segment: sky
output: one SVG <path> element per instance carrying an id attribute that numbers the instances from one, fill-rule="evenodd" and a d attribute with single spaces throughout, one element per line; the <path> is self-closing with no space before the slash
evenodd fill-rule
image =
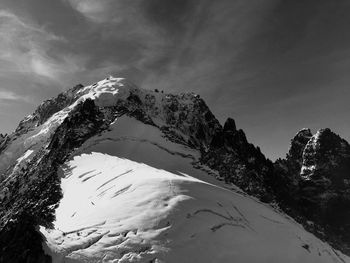
<path id="1" fill-rule="evenodd" d="M 158 89 L 173 93 L 194 92 L 201 95 L 221 123 L 228 117 L 233 117 L 238 127 L 245 131 L 249 141 L 259 146 L 265 155 L 273 160 L 279 157 L 284 157 L 289 147 L 291 138 L 302 128 L 307 127 L 314 131 L 327 126 L 350 142 L 350 73 L 350 1 L 342 0 L 177 0 L 0 0 L 0 133 L 8 133 L 15 129 L 21 119 L 33 112 L 41 102 L 79 83 L 86 85 L 102 79 L 110 75 L 126 78 L 140 87 L 148 89 Z"/>

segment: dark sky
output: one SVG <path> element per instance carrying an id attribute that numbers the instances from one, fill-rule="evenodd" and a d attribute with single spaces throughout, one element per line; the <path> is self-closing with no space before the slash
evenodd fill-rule
<path id="1" fill-rule="evenodd" d="M 299 129 L 309 127 L 315 132 L 318 128 L 329 127 L 346 139 L 350 140 L 350 87 L 350 1 L 345 0 L 130 0 L 0 0 L 0 132 L 11 132 L 22 118 L 30 113 L 44 100 L 78 83 L 88 84 L 104 78 L 111 74 L 117 77 L 125 77 L 143 88 L 152 89 L 156 88 L 171 92 L 193 91 L 201 95 L 221 122 L 230 116 L 235 119 L 238 127 L 244 129 L 250 141 L 260 146 L 263 152 L 272 159 L 284 156 L 288 149 L 290 140 Z"/>

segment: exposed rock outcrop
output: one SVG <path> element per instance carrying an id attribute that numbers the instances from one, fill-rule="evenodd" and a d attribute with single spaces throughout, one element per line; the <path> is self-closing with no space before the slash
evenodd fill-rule
<path id="1" fill-rule="evenodd" d="M 230 118 L 224 123 L 224 128 L 222 128 L 215 133 L 211 141 L 208 151 L 202 153 L 202 161 L 213 169 L 219 171 L 220 175 L 226 182 L 235 184 L 241 188 L 246 192 L 257 197 L 263 201 L 268 202 L 274 199 L 273 193 L 270 187 L 270 180 L 272 179 L 273 167 L 272 163 L 262 154 L 259 148 L 248 142 L 243 129 L 236 130 L 236 126 L 234 120 Z"/>
<path id="2" fill-rule="evenodd" d="M 327 128 L 319 130 L 313 136 L 309 129 L 303 129 L 293 138 L 290 150 L 285 159 L 276 160 L 275 167 L 276 185 L 285 185 L 278 193 L 278 197 L 284 207 L 301 220 L 304 221 L 308 220 L 314 222 L 309 227 L 329 241 L 334 245 L 341 248 L 345 251 L 350 252 L 350 159 L 350 145 L 338 135 Z"/>

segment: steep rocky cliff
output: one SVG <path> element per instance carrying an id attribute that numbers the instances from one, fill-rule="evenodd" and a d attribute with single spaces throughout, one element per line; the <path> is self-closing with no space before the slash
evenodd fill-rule
<path id="1" fill-rule="evenodd" d="M 214 135 L 207 151 L 203 152 L 202 157 L 202 161 L 210 167 L 218 171 L 221 177 L 225 182 L 234 184 L 238 186 L 243 190 L 248 193 L 259 198 L 261 200 L 267 202 L 271 202 L 274 198 L 273 192 L 270 186 L 273 172 L 273 167 L 272 162 L 267 159 L 261 152 L 260 149 L 247 141 L 244 131 L 240 129 L 238 131 L 233 119 L 229 118 L 225 123 L 223 128 L 219 129 Z"/>
<path id="2" fill-rule="evenodd" d="M 276 184 L 284 187 L 278 191 L 278 197 L 284 207 L 297 217 L 304 218 L 305 225 L 322 236 L 327 239 L 335 245 L 343 248 L 344 250 L 349 251 L 350 245 L 350 186 L 349 182 L 350 176 L 350 144 L 329 129 L 322 129 L 312 135 L 309 129 L 303 129 L 292 139 L 290 151 L 285 159 L 276 160 L 275 167 Z"/>

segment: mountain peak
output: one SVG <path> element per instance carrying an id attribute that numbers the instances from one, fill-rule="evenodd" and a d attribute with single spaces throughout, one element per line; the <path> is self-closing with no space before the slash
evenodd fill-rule
<path id="1" fill-rule="evenodd" d="M 316 172 L 319 171 L 326 170 L 330 171 L 335 169 L 338 164 L 341 165 L 339 159 L 346 158 L 350 153 L 350 145 L 343 139 L 338 135 L 332 131 L 328 128 L 317 130 L 316 134 L 311 137 L 307 143 L 303 151 L 303 165 L 301 171 L 301 175 L 305 180 L 309 180 L 309 179 L 317 174 L 323 174 L 322 177 L 324 176 L 328 177 L 332 173 Z"/>
<path id="2" fill-rule="evenodd" d="M 312 133 L 310 128 L 302 128 L 302 129 L 298 131 L 294 138 L 301 137 L 311 137 L 312 135 Z"/>
<path id="3" fill-rule="evenodd" d="M 225 123 L 224 126 L 223 130 L 226 131 L 231 132 L 235 132 L 236 130 L 236 125 L 234 119 L 230 118 L 228 118 Z"/>
<path id="4" fill-rule="evenodd" d="M 312 133 L 310 129 L 308 128 L 304 128 L 297 132 L 297 133 L 293 138 L 291 141 L 291 145 L 288 153 L 287 156 L 288 159 L 292 159 L 299 163 L 299 166 L 301 163 L 301 159 L 303 152 L 304 149 L 307 143 L 310 139 L 312 137 Z"/>

